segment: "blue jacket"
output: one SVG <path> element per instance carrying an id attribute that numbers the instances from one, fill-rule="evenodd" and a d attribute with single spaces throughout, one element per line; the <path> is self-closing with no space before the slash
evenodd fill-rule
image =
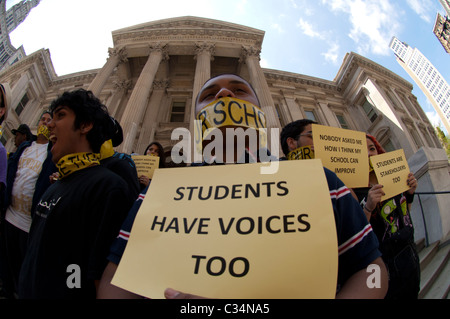
<path id="1" fill-rule="evenodd" d="M 51 149 L 52 145 L 50 141 L 47 150 L 47 156 L 43 163 L 42 169 L 40 173 L 36 182 L 35 189 L 32 201 L 31 213 L 33 218 L 34 210 L 40 199 L 43 194 L 50 185 L 50 181 L 49 176 L 58 170 L 52 160 Z M 8 160 L 7 175 L 7 181 L 5 198 L 4 205 L 1 210 L 2 210 L 2 217 L 4 217 L 4 213 L 11 202 L 12 190 L 16 175 L 20 158 L 24 150 L 32 144 L 32 141 L 25 141 L 18 147 L 17 151 L 10 155 Z"/>

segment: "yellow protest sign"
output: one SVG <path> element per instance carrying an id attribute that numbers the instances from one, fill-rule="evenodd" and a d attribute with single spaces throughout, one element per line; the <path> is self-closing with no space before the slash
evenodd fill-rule
<path id="1" fill-rule="evenodd" d="M 365 133 L 351 130 L 325 126 L 316 124 L 312 124 L 312 130 L 314 145 L 315 158 L 321 159 L 324 166 L 333 171 L 344 183 L 348 188 L 367 187 L 369 180 L 369 166 L 367 144 Z"/>
<path id="2" fill-rule="evenodd" d="M 152 179 L 154 172 L 159 166 L 159 159 L 161 159 L 157 156 L 139 155 L 133 155 L 132 158 L 136 166 L 136 168 L 138 175 L 139 176 L 143 175 L 148 177 Z"/>
<path id="3" fill-rule="evenodd" d="M 335 220 L 330 200 L 321 200 L 331 197 L 322 165 L 319 160 L 304 161 L 282 161 L 276 174 L 260 174 L 261 163 L 249 164 L 182 168 L 157 170 L 144 200 L 134 222 L 126 249 L 112 282 L 116 286 L 150 298 L 164 298 L 163 293 L 167 287 L 198 295 L 215 298 L 335 298 L 338 256 Z"/>
<path id="4" fill-rule="evenodd" d="M 379 184 L 383 185 L 383 190 L 385 194 L 381 199 L 382 200 L 393 197 L 396 195 L 408 190 L 407 179 L 409 172 L 410 174 L 409 166 L 404 153 L 403 149 L 402 149 L 382 154 L 371 156 L 370 159 L 376 175 Z"/>

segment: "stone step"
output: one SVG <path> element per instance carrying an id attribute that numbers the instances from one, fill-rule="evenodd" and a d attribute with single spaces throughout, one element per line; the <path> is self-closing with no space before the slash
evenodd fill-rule
<path id="1" fill-rule="evenodd" d="M 436 249 L 434 246 L 424 258 L 428 259 L 430 255 L 434 255 L 425 265 L 422 269 L 422 258 L 421 261 L 421 280 L 419 298 L 422 299 L 437 299 L 446 298 L 448 294 L 450 285 L 450 266 L 448 262 L 450 255 L 450 245 L 444 245 Z"/>
<path id="2" fill-rule="evenodd" d="M 421 271 L 423 271 L 433 258 L 439 249 L 440 240 L 431 244 L 427 247 L 425 247 L 419 251 L 419 255 L 420 265 Z"/>
<path id="3" fill-rule="evenodd" d="M 420 252 L 424 247 L 425 249 L 425 238 L 423 238 L 415 242 L 417 251 Z"/>

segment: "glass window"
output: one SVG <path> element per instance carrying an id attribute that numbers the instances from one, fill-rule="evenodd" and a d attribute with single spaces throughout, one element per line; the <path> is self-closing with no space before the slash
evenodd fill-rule
<path id="1" fill-rule="evenodd" d="M 172 111 L 170 115 L 170 122 L 184 122 L 184 115 L 186 108 L 186 102 L 182 101 L 183 102 L 177 101 L 172 103 Z"/>
<path id="2" fill-rule="evenodd" d="M 314 111 L 310 110 L 311 111 L 305 111 L 306 118 L 310 120 L 318 122 L 316 119 L 316 117 Z"/>
<path id="3" fill-rule="evenodd" d="M 363 108 L 367 116 L 372 123 L 376 120 L 377 116 L 377 115 L 371 103 L 366 100 L 363 105 Z"/>
<path id="4" fill-rule="evenodd" d="M 17 106 L 15 110 L 19 117 L 25 107 L 29 100 L 28 95 L 25 93 L 21 100 Z"/>
<path id="5" fill-rule="evenodd" d="M 349 127 L 343 115 L 337 114 L 336 115 L 336 116 L 340 124 L 341 128 L 345 129 L 349 129 Z"/>
<path id="6" fill-rule="evenodd" d="M 391 141 L 389 139 L 387 142 L 382 145 L 382 146 L 386 152 L 390 152 L 395 150 L 395 149 Z"/>
<path id="7" fill-rule="evenodd" d="M 186 101 L 174 101 L 172 105 L 172 109 L 171 113 L 170 122 L 184 122 L 185 112 Z"/>

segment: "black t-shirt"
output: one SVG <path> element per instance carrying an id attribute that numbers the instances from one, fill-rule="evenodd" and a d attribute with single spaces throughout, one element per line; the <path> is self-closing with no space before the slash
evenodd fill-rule
<path id="1" fill-rule="evenodd" d="M 133 203 L 139 195 L 140 191 L 140 186 L 136 168 L 134 163 L 132 159 L 129 155 L 115 152 L 113 156 L 101 160 L 101 165 L 107 168 L 121 177 L 127 182 L 129 189 L 129 193 Z"/>
<path id="2" fill-rule="evenodd" d="M 25 259 L 23 263 L 19 283 L 19 298 L 95 298 L 96 294 L 94 280 L 99 280 L 107 263 L 106 257 L 109 251 L 109 247 L 116 236 L 124 219 L 133 203 L 129 199 L 127 186 L 124 180 L 107 169 L 101 166 L 92 166 L 76 172 L 58 181 L 47 189 L 37 207 L 29 235 L 29 245 Z"/>

